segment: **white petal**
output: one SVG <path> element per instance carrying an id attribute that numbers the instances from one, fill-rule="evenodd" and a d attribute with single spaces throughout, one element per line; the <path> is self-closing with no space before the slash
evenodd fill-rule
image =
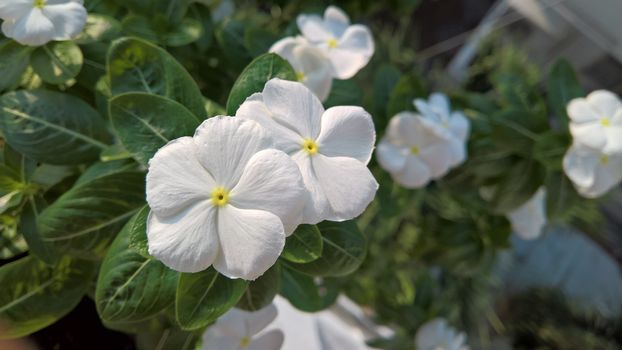
<path id="1" fill-rule="evenodd" d="M 330 61 L 324 55 L 322 51 L 312 46 L 306 44 L 295 47 L 292 52 L 293 58 L 290 62 L 295 69 L 303 74 L 304 78 L 301 82 L 311 90 L 322 101 L 326 100 L 330 93 L 332 85 L 332 69 Z"/>
<path id="2" fill-rule="evenodd" d="M 321 131 L 317 140 L 319 152 L 330 157 L 349 157 L 354 158 L 365 164 L 369 162 L 372 154 L 376 136 L 373 122 L 371 116 L 362 107 L 348 106 L 338 106 L 330 108 L 323 114 L 321 122 Z"/>
<path id="3" fill-rule="evenodd" d="M 604 152 L 609 154 L 614 153 L 622 153 L 622 126 L 616 126 L 612 125 L 603 129 L 607 140 L 607 144 L 603 150 Z"/>
<path id="4" fill-rule="evenodd" d="M 249 161 L 237 185 L 230 193 L 230 204 L 241 209 L 257 209 L 267 211 L 279 217 L 283 224 L 286 235 L 290 235 L 302 221 L 302 213 L 305 202 L 304 201 L 305 192 L 301 174 L 296 163 L 286 153 L 272 149 L 258 152 Z"/>
<path id="5" fill-rule="evenodd" d="M 426 163 L 432 179 L 436 179 L 445 175 L 449 170 L 452 159 L 452 149 L 450 144 L 445 142 L 438 142 L 420 149 L 420 154 L 419 156 L 422 161 Z"/>
<path id="6" fill-rule="evenodd" d="M 523 239 L 527 240 L 531 240 L 539 237 L 546 222 L 546 192 L 544 188 L 540 188 L 529 200 L 518 208 L 508 213 L 507 216 L 511 223 L 513 229 L 516 234 Z"/>
<path id="7" fill-rule="evenodd" d="M 2 23 L 1 30 L 2 28 L 2 32 L 6 37 L 11 38 L 13 37 L 13 32 L 15 27 L 16 21 L 14 20 L 4 20 Z"/>
<path id="8" fill-rule="evenodd" d="M 209 327 L 203 336 L 203 342 L 201 346 L 201 350 L 210 350 L 214 349 L 223 350 L 240 350 L 240 344 L 242 337 L 234 336 L 224 333 L 214 325 L 214 326 Z"/>
<path id="9" fill-rule="evenodd" d="M 436 318 L 425 323 L 417 330 L 415 338 L 415 342 L 417 349 L 434 349 L 445 341 L 451 341 L 451 339 L 447 339 L 446 335 L 448 326 L 446 319 Z"/>
<path id="10" fill-rule="evenodd" d="M 456 138 L 447 141 L 449 145 L 450 150 L 449 165 L 451 167 L 455 167 L 463 163 L 466 159 L 467 153 L 466 148 L 466 144 L 462 141 Z"/>
<path id="11" fill-rule="evenodd" d="M 274 147 L 287 153 L 291 153 L 301 149 L 303 140 L 301 136 L 291 129 L 279 123 L 273 114 L 265 104 L 261 93 L 255 93 L 246 99 L 244 103 L 239 108 L 236 113 L 236 117 L 254 121 L 261 125 L 272 138 L 274 142 Z"/>
<path id="12" fill-rule="evenodd" d="M 146 191 L 147 201 L 151 209 L 160 216 L 169 216 L 175 214 L 189 205 L 197 201 L 210 198 L 212 189 L 216 186 L 214 180 L 199 162 L 195 144 L 191 137 L 183 137 L 172 141 L 158 150 L 154 156 L 149 162 L 149 170 L 146 177 Z"/>
<path id="13" fill-rule="evenodd" d="M 244 168 L 251 157 L 259 151 L 273 147 L 273 141 L 264 129 L 256 122 L 240 118 L 218 116 L 206 120 L 197 128 L 193 139 L 197 146 L 199 161 L 212 176 L 218 186 L 222 186 L 228 189 L 233 188 L 238 181 Z"/>
<path id="14" fill-rule="evenodd" d="M 470 123 L 468 118 L 461 112 L 453 112 L 450 117 L 448 126 L 452 133 L 459 138 L 462 142 L 467 141 L 470 130 Z"/>
<path id="15" fill-rule="evenodd" d="M 54 29 L 55 33 L 54 40 L 68 40 L 80 34 L 84 28 L 87 18 L 87 11 L 81 3 L 75 2 L 66 2 L 68 3 L 56 4 L 47 4 L 42 10 L 44 15 L 54 24 Z"/>
<path id="16" fill-rule="evenodd" d="M 570 123 L 569 128 L 575 142 L 599 150 L 603 150 L 607 143 L 607 139 L 605 133 L 604 127 L 599 123 L 584 123 L 580 124 L 576 123 Z"/>
<path id="17" fill-rule="evenodd" d="M 304 37 L 299 36 L 297 37 L 286 37 L 279 40 L 270 47 L 269 52 L 275 53 L 287 60 L 288 60 L 292 67 L 296 70 L 300 69 L 300 66 L 296 67 L 297 63 L 293 56 L 293 50 L 298 46 L 306 44 L 310 45 Z"/>
<path id="18" fill-rule="evenodd" d="M 601 117 L 591 104 L 587 100 L 583 98 L 575 98 L 568 103 L 567 108 L 567 113 L 569 117 L 573 123 L 583 123 L 594 122 L 599 121 Z"/>
<path id="19" fill-rule="evenodd" d="M 324 109 L 319 99 L 306 87 L 302 83 L 288 81 L 275 78 L 267 82 L 262 93 L 263 100 L 267 107 L 273 114 L 273 118 L 279 123 L 295 131 L 303 138 L 316 139 L 320 131 L 321 119 Z"/>
<path id="20" fill-rule="evenodd" d="M 596 198 L 605 194 L 618 185 L 622 179 L 622 157 L 619 155 L 609 155 L 606 164 L 599 161 L 594 172 L 594 181 L 592 185 L 588 187 L 584 187 L 576 186 L 579 193 L 588 198 Z"/>
<path id="21" fill-rule="evenodd" d="M 327 7 L 324 13 L 324 20 L 325 24 L 335 38 L 341 37 L 351 23 L 347 15 L 340 8 L 331 5 Z"/>
<path id="22" fill-rule="evenodd" d="M 441 121 L 439 120 L 438 120 L 438 116 L 433 109 L 428 103 L 425 99 L 419 98 L 418 98 L 413 101 L 413 103 L 419 112 L 420 113 L 426 117 L 435 119 L 437 121 Z"/>
<path id="23" fill-rule="evenodd" d="M 250 350 L 280 350 L 284 340 L 284 335 L 282 331 L 278 330 L 272 330 L 263 334 L 252 340 L 248 347 L 245 349 Z"/>
<path id="24" fill-rule="evenodd" d="M 318 181 L 327 199 L 330 206 L 330 210 L 323 219 L 333 221 L 341 221 L 353 219 L 362 213 L 373 199 L 379 186 L 371 173 L 364 164 L 355 159 L 347 157 L 327 157 L 319 153 L 311 157 L 312 166 Z"/>
<path id="25" fill-rule="evenodd" d="M 413 156 L 409 156 L 404 167 L 401 171 L 391 174 L 396 182 L 407 188 L 420 188 L 425 186 L 431 181 L 431 175 L 429 167 L 417 157 Z"/>
<path id="26" fill-rule="evenodd" d="M 219 318 L 213 327 L 217 328 L 220 332 L 234 337 L 236 336 L 240 338 L 253 336 L 265 328 L 276 319 L 278 312 L 276 307 L 272 304 L 271 304 L 261 309 L 253 312 L 251 312 L 235 308 L 230 309 L 228 312 Z"/>
<path id="27" fill-rule="evenodd" d="M 373 55 L 374 51 L 374 42 L 370 31 L 366 26 L 358 25 L 353 25 L 348 28 L 338 42 L 337 47 L 328 49 L 328 55 L 333 65 L 335 77 L 339 79 L 350 79 L 361 69 L 366 66 Z"/>
<path id="28" fill-rule="evenodd" d="M 451 113 L 450 106 L 450 102 L 448 98 L 445 94 L 441 93 L 432 93 L 429 98 L 429 107 L 433 109 L 435 113 L 439 115 L 442 120 L 449 119 L 450 113 Z"/>
<path id="29" fill-rule="evenodd" d="M 274 264 L 282 251 L 285 243 L 285 237 L 283 225 L 279 217 L 269 212 L 260 210 L 239 209 L 230 204 L 218 209 L 218 230 L 221 251 L 214 264 L 214 268 L 223 275 L 232 278 L 241 278 L 247 280 L 254 280 L 262 275 Z"/>
<path id="30" fill-rule="evenodd" d="M 385 170 L 392 173 L 399 172 L 405 167 L 406 163 L 407 155 L 409 151 L 408 149 L 400 148 L 397 147 L 391 143 L 385 137 L 379 144 L 376 150 L 376 158 L 381 167 Z"/>
<path id="31" fill-rule="evenodd" d="M 209 201 L 201 201 L 170 217 L 161 218 L 154 213 L 150 213 L 147 224 L 147 231 L 149 250 L 150 254 L 172 269 L 183 272 L 197 272 L 207 269 L 214 261 L 218 253 L 219 244 L 216 229 L 216 211 Z"/>
<path id="32" fill-rule="evenodd" d="M 303 212 L 303 223 L 308 224 L 315 224 L 323 220 L 330 208 L 328 201 L 321 186 L 313 168 L 311 159 L 313 158 L 306 152 L 302 150 L 292 155 L 292 159 L 296 162 L 300 170 L 307 193 L 304 199 L 305 200 L 305 204 Z"/>
<path id="33" fill-rule="evenodd" d="M 575 185 L 579 187 L 590 187 L 594 184 L 595 178 L 595 171 L 599 161 L 600 161 L 600 152 L 578 145 L 573 145 L 566 153 L 563 159 L 563 167 L 566 174 Z"/>
<path id="34" fill-rule="evenodd" d="M 305 38 L 315 43 L 322 43 L 327 41 L 333 37 L 330 31 L 326 26 L 322 18 L 316 15 L 308 15 L 302 14 L 297 17 L 297 24 L 299 29 Z"/>
<path id="35" fill-rule="evenodd" d="M 0 2 L 0 19 L 7 20 L 15 20 L 24 16 L 28 14 L 29 11 L 33 9 L 33 0 L 5 0 Z"/>
<path id="36" fill-rule="evenodd" d="M 412 112 L 405 112 L 407 111 L 399 113 L 390 120 L 387 132 L 387 134 L 393 144 L 397 146 L 406 146 L 410 147 L 415 146 L 419 147 L 430 143 L 437 140 L 437 139 L 423 123 L 423 119 L 418 115 Z"/>
<path id="37" fill-rule="evenodd" d="M 622 104 L 618 97 L 613 93 L 609 91 L 605 90 L 598 90 L 589 94 L 586 99 L 591 105 L 593 109 L 600 113 L 600 117 L 611 118 L 615 115 L 620 108 L 622 108 Z"/>
<path id="38" fill-rule="evenodd" d="M 38 46 L 43 45 L 50 41 L 54 36 L 54 27 L 51 21 L 45 17 L 40 9 L 34 7 L 28 14 L 16 21 L 14 26 L 12 28 L 12 38 L 23 45 Z"/>

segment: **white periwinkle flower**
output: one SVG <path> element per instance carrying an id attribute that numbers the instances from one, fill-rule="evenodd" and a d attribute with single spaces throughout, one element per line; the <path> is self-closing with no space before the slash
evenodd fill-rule
<path id="1" fill-rule="evenodd" d="M 301 220 L 305 193 L 300 173 L 295 163 L 283 152 L 273 149 L 273 141 L 261 126 L 251 121 L 228 117 L 214 117 L 205 121 L 197 128 L 194 137 L 183 137 L 170 142 L 159 150 L 150 161 L 146 182 L 147 201 L 152 211 L 147 224 L 149 253 L 171 268 L 183 272 L 195 272 L 203 270 L 213 265 L 216 270 L 231 278 L 256 279 L 275 263 L 284 246 L 285 236 L 292 233 Z"/>
<path id="2" fill-rule="evenodd" d="M 541 235 L 543 227 L 544 227 L 547 221 L 546 212 L 546 190 L 542 187 L 524 204 L 507 214 L 508 219 L 510 220 L 513 231 L 521 238 L 527 240 L 532 240 L 537 238 Z"/>
<path id="3" fill-rule="evenodd" d="M 7 37 L 12 38 L 23 45 L 38 46 L 43 45 L 53 40 L 69 40 L 82 32 L 87 20 L 87 12 L 83 5 L 83 0 L 0 0 L 0 17 L 3 21 L 2 26 L 2 31 Z"/>
<path id="4" fill-rule="evenodd" d="M 618 97 L 613 93 L 605 90 L 599 90 L 591 93 L 585 98 L 577 98 L 572 100 L 567 106 L 567 113 L 571 120 L 569 127 L 575 143 L 579 143 L 584 145 L 607 153 L 616 152 L 622 152 L 622 103 Z"/>
<path id="5" fill-rule="evenodd" d="M 437 318 L 427 322 L 418 329 L 415 338 L 416 350 L 467 350 L 470 348 L 466 344 L 466 335 L 462 332 L 458 333 L 453 327 L 449 326 L 446 320 L 441 318 Z"/>
<path id="6" fill-rule="evenodd" d="M 389 172 L 396 182 L 408 188 L 419 188 L 428 184 L 431 180 L 440 178 L 449 171 L 451 159 L 451 148 L 446 140 L 440 137 L 435 133 L 434 128 L 419 115 L 413 112 L 405 112 L 399 113 L 391 119 L 385 136 L 378 145 L 376 152 L 377 159 L 382 168 Z"/>
<path id="7" fill-rule="evenodd" d="M 470 130 L 470 125 L 469 121 L 462 112 L 456 111 L 452 111 L 449 99 L 445 94 L 439 93 L 432 93 L 427 101 L 423 99 L 415 99 L 414 104 L 425 120 L 431 123 L 438 135 L 446 139 L 451 144 L 451 155 L 452 159 L 450 165 L 453 167 L 463 163 L 467 156 L 466 149 L 466 144 Z"/>
<path id="8" fill-rule="evenodd" d="M 321 50 L 311 45 L 304 37 L 287 37 L 278 41 L 271 47 L 269 51 L 277 54 L 287 60 L 292 66 L 296 73 L 298 80 L 306 86 L 317 95 L 320 100 L 324 101 L 329 95 L 332 85 L 332 68 L 331 63 Z"/>
<path id="9" fill-rule="evenodd" d="M 565 155 L 563 161 L 563 167 L 566 174 L 570 179 L 579 193 L 583 196 L 589 198 L 595 198 L 603 195 L 617 185 L 622 181 L 622 154 L 616 153 L 605 153 L 596 149 L 585 146 L 581 143 L 575 142 Z"/>
<path id="10" fill-rule="evenodd" d="M 332 107 L 325 111 L 319 99 L 306 87 L 301 83 L 282 80 L 276 78 L 267 82 L 262 92 L 251 96 L 240 106 L 235 117 L 255 120 L 271 133 L 275 141 L 275 148 L 283 151 L 292 157 L 300 169 L 308 193 L 304 210 L 304 223 L 315 223 L 325 220 L 338 221 L 349 220 L 361 214 L 373 199 L 378 188 L 378 184 L 366 166 L 370 160 L 375 140 L 375 132 L 372 118 L 363 108 L 351 106 Z"/>
<path id="11" fill-rule="evenodd" d="M 323 18 L 317 15 L 299 15 L 297 19 L 298 26 L 302 34 L 310 43 L 324 51 L 326 55 L 332 63 L 334 77 L 341 79 L 350 79 L 369 62 L 374 52 L 374 42 L 369 28 L 363 25 L 350 25 L 350 21 L 347 15 L 340 9 L 334 6 L 329 6 L 325 11 Z"/>
<path id="12" fill-rule="evenodd" d="M 203 344 L 201 349 L 206 350 L 280 350 L 283 343 L 284 339 L 283 331 L 278 330 L 271 330 L 266 332 L 262 332 L 268 325 L 274 321 L 277 316 L 277 308 L 272 304 L 255 312 L 249 312 L 233 308 L 217 320 L 215 324 L 208 328 L 203 337 Z"/>

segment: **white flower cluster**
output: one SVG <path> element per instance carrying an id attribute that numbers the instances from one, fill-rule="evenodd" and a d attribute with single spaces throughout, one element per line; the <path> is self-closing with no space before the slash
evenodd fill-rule
<path id="1" fill-rule="evenodd" d="M 284 246 L 286 236 L 291 235 L 300 223 L 314 224 L 324 220 L 343 221 L 359 216 L 374 198 L 378 184 L 366 166 L 371 157 L 375 140 L 374 126 L 370 115 L 360 107 L 340 106 L 325 110 L 317 97 L 302 83 L 273 79 L 267 82 L 262 92 L 252 95 L 242 104 L 234 117 L 219 116 L 208 119 L 199 126 L 193 137 L 183 137 L 170 142 L 159 150 L 150 161 L 147 177 L 147 201 L 152 211 L 147 224 L 149 253 L 174 270 L 185 272 L 197 272 L 212 266 L 226 277 L 253 280 L 260 276 L 275 263 Z"/>
<path id="2" fill-rule="evenodd" d="M 68 40 L 81 33 L 86 23 L 87 12 L 83 5 L 83 0 L 0 0 L 0 17 L 3 21 L 2 28 L 4 35 L 24 45 L 37 46 L 43 45 L 53 40 Z"/>
<path id="3" fill-rule="evenodd" d="M 567 113 L 570 119 L 570 129 L 573 139 L 573 143 L 563 159 L 563 169 L 581 195 L 588 198 L 596 198 L 606 193 L 622 181 L 622 102 L 614 93 L 604 90 L 599 90 L 591 93 L 585 98 L 578 98 L 571 101 L 567 107 Z"/>
<path id="4" fill-rule="evenodd" d="M 415 338 L 415 350 L 468 350 L 469 346 L 466 343 L 466 335 L 462 332 L 458 333 L 454 328 L 449 325 L 445 319 L 441 318 L 437 318 L 427 322 L 418 329 Z"/>
<path id="5" fill-rule="evenodd" d="M 276 53 L 286 59 L 292 66 L 296 72 L 299 80 L 308 87 L 323 101 L 327 98 L 331 90 L 333 78 L 342 79 L 350 79 L 369 62 L 374 52 L 374 42 L 370 30 L 364 25 L 351 25 L 348 16 L 340 9 L 334 6 L 329 6 L 325 11 L 323 18 L 316 15 L 299 15 L 296 21 L 302 36 L 284 38 L 275 43 L 268 51 Z"/>
<path id="6" fill-rule="evenodd" d="M 376 153 L 379 164 L 390 173 L 396 182 L 407 188 L 417 188 L 424 187 L 432 180 L 441 178 L 451 169 L 463 163 L 467 157 L 466 146 L 470 129 L 469 121 L 462 112 L 452 111 L 449 100 L 446 95 L 439 93 L 433 93 L 427 101 L 418 98 L 413 102 L 421 114 L 405 111 L 399 113 L 391 119 L 385 136 L 379 144 Z"/>

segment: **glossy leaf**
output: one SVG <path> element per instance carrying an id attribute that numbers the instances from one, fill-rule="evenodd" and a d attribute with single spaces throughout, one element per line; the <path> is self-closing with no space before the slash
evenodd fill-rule
<path id="1" fill-rule="evenodd" d="M 280 289 L 281 269 L 280 264 L 277 263 L 256 280 L 249 283 L 242 297 L 236 306 L 237 307 L 249 311 L 257 311 L 270 304 Z"/>
<path id="2" fill-rule="evenodd" d="M 292 235 L 287 238 L 285 246 L 281 256 L 282 258 L 291 262 L 300 263 L 305 263 L 313 261 L 317 259 L 322 255 L 323 243 L 322 236 L 316 225 L 300 225 Z"/>
<path id="3" fill-rule="evenodd" d="M 149 206 L 144 206 L 134 217 L 128 224 L 127 228 L 129 232 L 129 248 L 135 252 L 145 257 L 150 257 L 148 249 L 148 242 L 146 234 L 146 230 L 147 222 L 150 210 Z"/>
<path id="4" fill-rule="evenodd" d="M 83 65 L 83 54 L 79 47 L 71 41 L 62 41 L 60 42 L 52 42 L 44 46 L 37 48 L 33 53 L 31 59 L 31 64 L 36 74 L 45 82 L 51 84 L 63 84 L 67 83 L 78 75 Z"/>
<path id="5" fill-rule="evenodd" d="M 564 60 L 558 60 L 553 66 L 550 73 L 548 83 L 548 96 L 550 105 L 555 112 L 561 125 L 567 126 L 568 120 L 566 109 L 567 104 L 574 98 L 585 96 L 585 92 L 576 75 L 575 71 L 568 61 Z"/>
<path id="6" fill-rule="evenodd" d="M 113 39 L 122 31 L 121 23 L 114 18 L 113 17 L 96 13 L 89 13 L 84 30 L 74 41 L 76 43 L 81 45 L 84 44 L 88 44 L 100 41 L 108 41 Z"/>
<path id="7" fill-rule="evenodd" d="M 47 205 L 42 197 L 38 196 L 29 196 L 26 201 L 22 210 L 18 226 L 18 230 L 22 233 L 28 245 L 29 253 L 49 265 L 54 265 L 60 258 L 60 254 L 53 245 L 44 241 L 40 234 L 37 224 L 37 220 Z"/>
<path id="8" fill-rule="evenodd" d="M 12 40 L 5 40 L 0 43 L 0 92 L 6 90 L 17 87 L 19 85 L 21 76 L 26 70 L 29 65 L 29 59 L 33 49 L 32 47 L 24 46 Z"/>
<path id="9" fill-rule="evenodd" d="M 320 282 L 316 283 L 313 277 L 299 272 L 284 265 L 281 270 L 281 285 L 280 294 L 290 301 L 293 306 L 300 310 L 308 312 L 316 312 L 325 309 L 334 303 L 339 293 L 339 289 L 333 284 L 327 281 L 324 283 Z"/>

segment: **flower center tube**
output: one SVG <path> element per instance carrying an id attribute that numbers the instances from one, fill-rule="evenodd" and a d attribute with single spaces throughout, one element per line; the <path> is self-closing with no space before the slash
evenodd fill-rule
<path id="1" fill-rule="evenodd" d="M 314 155 L 318 153 L 318 147 L 316 142 L 312 139 L 305 139 L 302 145 L 303 150 L 307 152 L 310 155 Z"/>
<path id="2" fill-rule="evenodd" d="M 609 161 L 609 156 L 607 155 L 602 155 L 600 158 L 600 160 L 601 164 L 606 165 L 608 165 Z"/>
<path id="3" fill-rule="evenodd" d="M 610 125 L 610 119 L 606 117 L 604 117 L 600 119 L 600 124 L 605 127 L 609 127 Z"/>
<path id="4" fill-rule="evenodd" d="M 212 195 L 211 199 L 213 203 L 215 206 L 220 207 L 225 206 L 229 201 L 229 191 L 228 191 L 223 187 L 217 187 L 212 191 Z"/>
<path id="5" fill-rule="evenodd" d="M 297 81 L 301 82 L 305 81 L 306 77 L 305 73 L 301 71 L 297 71 L 296 73 L 296 77 Z"/>
<path id="6" fill-rule="evenodd" d="M 46 2 L 46 0 L 34 0 L 34 4 L 33 2 L 35 8 L 39 8 L 40 9 L 44 7 Z"/>
<path id="7" fill-rule="evenodd" d="M 332 38 L 327 41 L 327 43 L 328 47 L 332 49 L 336 48 L 338 44 L 337 40 L 334 38 Z"/>
<path id="8" fill-rule="evenodd" d="M 241 348 L 245 348 L 249 346 L 251 341 L 250 337 L 246 336 L 247 337 L 243 337 L 240 341 L 240 346 Z"/>
<path id="9" fill-rule="evenodd" d="M 418 155 L 420 154 L 420 150 L 419 147 L 415 146 L 414 146 L 410 148 L 410 153 L 414 155 Z"/>

